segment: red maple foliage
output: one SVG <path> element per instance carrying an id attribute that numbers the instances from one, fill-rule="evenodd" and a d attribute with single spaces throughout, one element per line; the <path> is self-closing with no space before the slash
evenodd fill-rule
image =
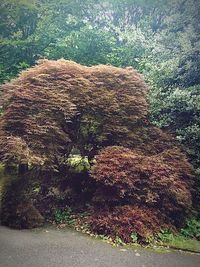
<path id="1" fill-rule="evenodd" d="M 88 218 L 88 222 L 91 230 L 95 233 L 110 236 L 114 241 L 117 236 L 121 238 L 126 244 L 132 241 L 131 234 L 136 233 L 139 241 L 141 242 L 145 242 L 147 238 L 156 234 L 163 228 L 167 228 L 169 227 L 173 230 L 173 226 L 171 225 L 166 217 L 162 215 L 162 213 L 155 209 L 142 207 L 131 205 L 124 206 L 117 206 L 108 210 L 104 211 L 96 211 Z"/>
<path id="2" fill-rule="evenodd" d="M 96 155 L 96 162 L 91 173 L 91 177 L 99 183 L 99 187 L 94 196 L 94 201 L 100 203 L 114 203 L 118 202 L 118 204 L 122 202 L 136 204 L 145 207 L 153 207 L 159 210 L 170 218 L 173 223 L 178 225 L 180 223 L 183 216 L 192 209 L 192 197 L 191 193 L 192 181 L 192 168 L 185 156 L 177 147 L 172 150 L 167 150 L 159 154 L 152 156 L 147 156 L 141 155 L 129 149 L 122 147 L 114 146 L 103 149 L 97 157 Z M 106 188 L 109 193 L 108 198 L 106 195 Z"/>
<path id="3" fill-rule="evenodd" d="M 22 159 L 23 163 L 27 162 L 29 166 L 35 165 L 41 168 L 58 171 L 67 158 L 73 147 L 77 148 L 82 154 L 93 157 L 100 148 L 110 145 L 120 145 L 132 148 L 146 154 L 155 154 L 173 146 L 173 139 L 162 131 L 146 123 L 148 114 L 148 105 L 146 100 L 147 88 L 143 81 L 142 76 L 132 69 L 125 69 L 102 65 L 91 67 L 86 67 L 64 59 L 56 61 L 44 60 L 34 67 L 22 72 L 18 78 L 2 86 L 2 98 L 0 103 L 3 107 L 4 112 L 0 119 L 0 160 L 9 164 L 10 161 L 20 164 Z M 23 142 L 24 154 L 19 156 L 18 151 L 20 150 Z"/>
<path id="4" fill-rule="evenodd" d="M 99 233 L 121 236 L 125 241 L 129 241 L 131 231 L 136 231 L 141 238 L 158 231 L 161 227 L 174 225 L 179 226 L 185 216 L 192 208 L 192 197 L 191 193 L 192 181 L 192 168 L 171 135 L 151 125 L 148 121 L 148 115 L 147 88 L 141 75 L 134 70 L 129 68 L 125 69 L 104 65 L 90 67 L 82 66 L 73 62 L 62 59 L 57 61 L 42 60 L 34 67 L 22 72 L 18 78 L 2 86 L 2 97 L 0 101 L 4 111 L 0 119 L 0 161 L 6 164 L 26 165 L 29 170 L 28 177 L 31 172 L 31 167 L 42 172 L 37 177 L 53 177 L 56 173 L 65 179 L 66 187 L 72 189 L 59 201 L 65 206 L 65 200 L 72 199 L 78 196 L 80 201 L 86 197 L 95 211 L 90 219 L 90 228 Z M 72 151 L 76 151 L 84 157 L 92 160 L 96 154 L 96 161 L 90 174 L 86 173 L 72 176 L 67 164 L 67 160 Z M 3 209 L 8 216 L 4 215 L 6 224 L 10 220 L 15 224 L 16 208 L 13 198 L 8 201 L 2 202 Z M 48 197 L 48 188 L 34 197 L 34 203 L 41 202 L 37 206 L 41 213 L 46 209 L 44 202 L 48 205 L 54 197 Z M 15 195 L 14 185 L 7 193 L 8 197 Z M 27 209 L 27 204 L 23 209 L 19 201 L 20 210 L 24 213 Z M 21 200 L 20 190 L 18 194 Z M 46 198 L 46 202 L 41 200 Z M 51 203 L 52 208 L 55 203 Z"/>

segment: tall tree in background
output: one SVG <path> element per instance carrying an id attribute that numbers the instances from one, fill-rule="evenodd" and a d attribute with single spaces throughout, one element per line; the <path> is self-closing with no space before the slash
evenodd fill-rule
<path id="1" fill-rule="evenodd" d="M 172 7 L 169 14 L 165 19 L 165 27 L 160 34 L 161 42 L 160 51 L 156 47 L 152 52 L 150 66 L 153 66 L 154 71 L 149 72 L 149 76 L 153 86 L 150 96 L 152 111 L 151 115 L 154 122 L 161 127 L 168 127 L 174 130 L 179 140 L 184 144 L 187 151 L 191 157 L 198 175 L 200 171 L 200 156 L 199 152 L 200 148 L 200 84 L 199 76 L 200 66 L 200 42 L 199 38 L 200 28 L 199 24 L 197 23 L 200 12 L 200 3 L 194 0 L 192 1 L 176 1 L 171 3 Z"/>

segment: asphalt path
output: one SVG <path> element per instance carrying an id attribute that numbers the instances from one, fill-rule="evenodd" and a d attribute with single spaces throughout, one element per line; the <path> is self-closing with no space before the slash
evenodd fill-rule
<path id="1" fill-rule="evenodd" d="M 59 267 L 63 266 L 72 267 L 200 267 L 200 255 L 182 252 L 176 251 L 178 252 L 159 253 L 145 249 L 122 247 L 114 247 L 100 240 L 95 239 L 72 230 L 71 229 L 59 230 L 52 228 L 46 228 L 31 230 L 14 230 L 1 226 L 0 227 L 0 267 Z"/>

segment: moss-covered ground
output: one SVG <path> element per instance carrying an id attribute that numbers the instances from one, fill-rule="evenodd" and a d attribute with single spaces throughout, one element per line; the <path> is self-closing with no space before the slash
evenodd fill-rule
<path id="1" fill-rule="evenodd" d="M 196 252 L 200 253 L 200 241 L 196 240 L 197 239 L 185 238 L 184 236 L 178 235 L 171 240 L 167 242 L 162 244 L 164 246 L 170 247 L 171 248 L 183 250 L 187 251 Z"/>

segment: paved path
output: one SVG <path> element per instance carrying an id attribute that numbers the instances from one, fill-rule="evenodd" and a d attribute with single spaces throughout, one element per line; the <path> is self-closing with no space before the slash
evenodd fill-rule
<path id="1" fill-rule="evenodd" d="M 163 254 L 153 252 L 148 250 L 140 249 L 136 251 L 132 248 L 116 248 L 99 240 L 93 239 L 87 236 L 71 230 L 58 230 L 51 228 L 32 230 L 13 230 L 0 226 L 0 267 L 59 267 L 63 266 L 72 267 L 200 267 L 200 255 L 177 252 L 172 252 Z"/>

